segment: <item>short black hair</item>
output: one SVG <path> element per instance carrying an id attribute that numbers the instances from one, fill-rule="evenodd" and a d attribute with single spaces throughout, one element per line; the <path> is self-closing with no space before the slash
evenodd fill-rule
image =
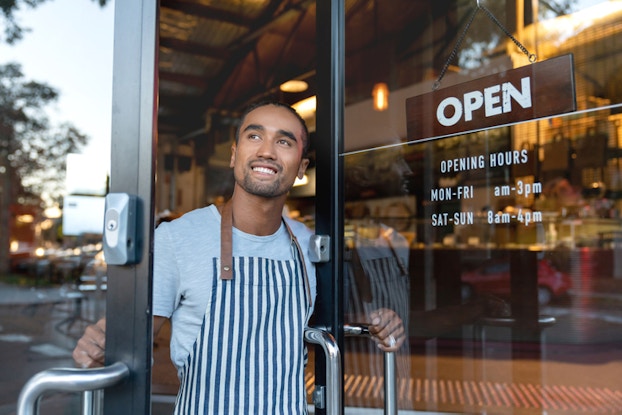
<path id="1" fill-rule="evenodd" d="M 236 145 L 239 141 L 240 129 L 247 115 L 255 109 L 266 106 L 271 105 L 289 110 L 299 121 L 303 129 L 303 149 L 302 156 L 306 158 L 309 148 L 309 132 L 305 121 L 293 107 L 285 103 L 278 101 L 265 100 L 263 101 L 255 102 L 246 107 L 241 116 L 239 124 L 235 134 L 235 139 Z"/>

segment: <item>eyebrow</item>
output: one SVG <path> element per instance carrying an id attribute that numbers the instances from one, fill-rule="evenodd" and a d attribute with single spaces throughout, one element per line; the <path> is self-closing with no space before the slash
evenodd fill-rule
<path id="1" fill-rule="evenodd" d="M 280 135 L 285 136 L 296 142 L 298 142 L 298 140 L 295 135 L 291 132 L 286 130 L 281 129 L 276 132 Z M 262 125 L 258 124 L 250 124 L 242 131 L 246 132 L 250 130 L 265 131 L 265 129 Z"/>

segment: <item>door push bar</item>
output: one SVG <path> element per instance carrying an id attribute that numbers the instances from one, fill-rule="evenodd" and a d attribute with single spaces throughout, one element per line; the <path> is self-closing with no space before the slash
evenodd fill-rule
<path id="1" fill-rule="evenodd" d="M 17 415 L 38 415 L 40 399 L 44 393 L 52 391 L 77 392 L 83 392 L 82 409 L 82 415 L 97 415 L 101 413 L 102 406 L 101 401 L 103 389 L 120 383 L 129 377 L 130 372 L 127 365 L 119 361 L 109 366 L 101 368 L 91 369 L 55 368 L 42 371 L 32 377 L 23 387 L 18 398 Z"/>
<path id="2" fill-rule="evenodd" d="M 307 342 L 319 345 L 323 348 L 326 364 L 325 373 L 326 371 L 326 384 L 327 393 L 324 400 L 323 392 L 317 390 L 314 394 L 314 400 L 317 407 L 321 409 L 326 408 L 326 415 L 340 415 L 342 406 L 342 384 L 341 361 L 341 354 L 335 339 L 328 331 L 317 328 L 307 327 L 304 332 L 304 337 Z M 321 397 L 317 397 L 318 391 Z"/>
<path id="3" fill-rule="evenodd" d="M 129 368 L 124 363 L 118 362 L 106 367 L 93 369 L 57 368 L 42 371 L 32 377 L 23 387 L 18 398 L 17 415 L 39 415 L 39 400 L 44 393 L 52 391 L 83 392 L 82 415 L 100 415 L 102 407 L 101 402 L 103 389 L 120 383 L 128 377 L 130 373 Z M 326 415 L 339 415 L 342 407 L 342 391 L 341 355 L 336 341 L 332 335 L 325 330 L 307 327 L 304 333 L 305 340 L 310 343 L 320 345 L 324 351 L 326 362 L 327 387 L 328 391 L 326 401 Z"/>
<path id="4" fill-rule="evenodd" d="M 384 415 L 397 415 L 397 396 L 396 373 L 396 359 L 395 352 L 384 352 L 384 396 L 385 394 L 384 411 Z M 344 332 L 345 336 L 354 337 L 352 336 L 367 337 L 372 337 L 367 325 L 360 324 L 344 324 Z"/>

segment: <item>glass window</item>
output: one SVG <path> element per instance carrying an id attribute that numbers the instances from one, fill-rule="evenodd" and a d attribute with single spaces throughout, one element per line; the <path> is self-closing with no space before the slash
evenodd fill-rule
<path id="1" fill-rule="evenodd" d="M 621 403 L 617 374 L 622 367 L 622 354 L 617 346 L 622 339 L 621 193 L 622 185 L 620 126 L 622 98 L 620 91 L 622 1 L 488 2 L 478 11 L 467 30 L 476 2 L 411 2 L 398 8 L 391 2 L 374 2 L 375 21 L 348 20 L 346 49 L 359 45 L 360 53 L 347 55 L 345 145 L 346 244 L 350 253 L 347 266 L 346 320 L 369 321 L 369 311 L 378 307 L 392 308 L 401 315 L 410 339 L 397 355 L 397 386 L 399 409 L 460 413 L 532 413 L 615 412 Z M 431 135 L 420 141 L 408 138 L 405 99 L 431 92 L 440 79 L 440 88 L 451 88 L 479 78 L 530 65 L 528 54 L 536 54 L 538 63 L 567 54 L 573 54 L 577 111 L 439 137 Z M 345 406 L 382 407 L 382 365 L 378 349 L 366 339 L 345 339 Z M 382 82 L 388 86 L 388 108 L 375 110 L 372 94 Z M 384 70 L 374 66 L 376 80 L 361 84 L 369 58 L 386 63 Z M 425 129 L 432 120 L 414 119 Z M 448 161 L 459 167 L 447 169 Z"/>

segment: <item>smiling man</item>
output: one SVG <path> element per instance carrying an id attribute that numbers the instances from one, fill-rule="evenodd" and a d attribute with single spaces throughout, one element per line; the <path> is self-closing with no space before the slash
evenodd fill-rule
<path id="1" fill-rule="evenodd" d="M 251 107 L 244 113 L 233 145 L 230 163 L 235 181 L 233 196 L 220 210 L 214 205 L 194 210 L 173 221 L 162 223 L 155 231 L 153 297 L 154 329 L 157 333 L 167 318 L 172 322 L 171 358 L 178 371 L 180 386 L 174 414 L 306 414 L 307 409 L 304 369 L 305 360 L 304 331 L 312 312 L 316 293 L 315 269 L 307 254 L 311 232 L 303 224 L 281 215 L 287 195 L 297 177 L 302 177 L 307 167 L 308 132 L 305 123 L 291 107 L 276 102 L 264 102 Z M 84 368 L 103 364 L 105 320 L 87 329 L 74 351 L 74 360 Z M 370 329 L 382 347 L 399 347 L 404 341 L 402 322 L 390 310 L 373 320 Z"/>

